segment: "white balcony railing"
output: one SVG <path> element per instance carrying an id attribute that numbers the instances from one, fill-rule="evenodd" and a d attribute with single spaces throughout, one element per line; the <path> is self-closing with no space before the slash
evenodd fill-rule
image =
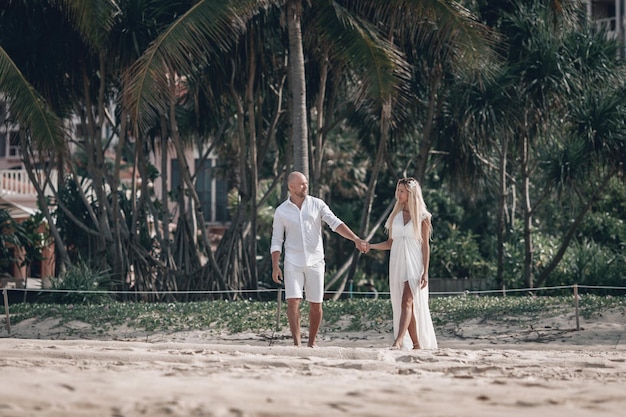
<path id="1" fill-rule="evenodd" d="M 31 183 L 26 170 L 0 170 L 0 195 L 36 195 L 35 189 Z"/>
<path id="2" fill-rule="evenodd" d="M 31 182 L 26 170 L 0 170 L 0 196 L 36 196 L 36 190 Z M 40 184 L 44 185 L 43 178 L 44 172 L 39 170 L 36 174 L 40 179 Z M 52 171 L 51 173 L 53 184 L 56 180 L 56 171 Z"/>
<path id="3" fill-rule="evenodd" d="M 595 19 L 594 22 L 600 29 L 604 30 L 609 38 L 614 39 L 617 37 L 617 17 L 610 17 L 608 18 Z"/>

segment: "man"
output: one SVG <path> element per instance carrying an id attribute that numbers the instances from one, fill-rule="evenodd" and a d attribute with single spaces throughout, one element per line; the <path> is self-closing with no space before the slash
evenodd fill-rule
<path id="1" fill-rule="evenodd" d="M 279 264 L 281 252 L 284 244 L 285 295 L 288 305 L 287 314 L 294 345 L 301 346 L 300 322 L 300 305 L 304 292 L 309 303 L 309 330 L 308 347 L 315 347 L 316 338 L 322 318 L 322 303 L 324 291 L 324 278 L 325 266 L 322 233 L 322 221 L 326 223 L 333 231 L 354 242 L 356 248 L 360 250 L 366 244 L 334 214 L 323 200 L 308 195 L 308 180 L 302 173 L 294 171 L 288 175 L 289 198 L 275 210 L 270 251 L 272 260 L 272 280 L 280 285 L 284 277 Z"/>

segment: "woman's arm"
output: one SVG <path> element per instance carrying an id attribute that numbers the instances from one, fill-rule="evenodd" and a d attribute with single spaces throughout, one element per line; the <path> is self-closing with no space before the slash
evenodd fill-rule
<path id="1" fill-rule="evenodd" d="M 374 244 L 368 242 L 367 252 L 371 249 L 382 250 L 390 250 L 392 243 L 393 240 L 390 238 L 386 241 L 375 243 Z"/>
<path id="2" fill-rule="evenodd" d="M 430 253 L 430 247 L 429 243 L 431 227 L 430 218 L 425 218 L 422 223 L 422 256 L 424 271 L 420 281 L 421 288 L 425 288 L 428 283 L 429 276 L 428 269 L 429 271 Z"/>

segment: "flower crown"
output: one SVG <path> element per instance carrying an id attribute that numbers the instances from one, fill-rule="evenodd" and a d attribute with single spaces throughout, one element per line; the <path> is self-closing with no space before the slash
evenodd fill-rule
<path id="1" fill-rule="evenodd" d="M 398 184 L 404 184 L 407 188 L 408 189 L 413 189 L 417 188 L 418 184 L 417 180 L 416 180 L 413 178 L 404 178 L 400 180 L 399 179 Z"/>

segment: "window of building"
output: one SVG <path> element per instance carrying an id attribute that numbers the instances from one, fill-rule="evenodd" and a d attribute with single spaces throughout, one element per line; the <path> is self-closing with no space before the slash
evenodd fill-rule
<path id="1" fill-rule="evenodd" d="M 201 203 L 205 221 L 212 223 L 222 223 L 227 222 L 231 219 L 228 214 L 228 190 L 227 181 L 223 180 L 217 175 L 217 171 L 220 167 L 215 159 L 208 159 L 201 165 L 199 160 L 195 159 L 195 165 L 197 170 L 195 188 Z M 171 190 L 175 196 L 178 190 L 182 183 L 182 179 L 180 173 L 180 167 L 177 159 L 172 159 L 171 164 Z"/>
<path id="2" fill-rule="evenodd" d="M 9 131 L 9 144 L 8 148 L 7 157 L 14 158 L 21 158 L 19 131 Z"/>
<path id="3" fill-rule="evenodd" d="M 7 135 L 5 132 L 0 132 L 0 158 L 2 158 L 6 157 L 7 145 L 6 143 Z"/>
<path id="4" fill-rule="evenodd" d="M 19 131 L 13 130 L 8 130 L 0 132 L 0 157 L 18 159 L 21 157 Z"/>

